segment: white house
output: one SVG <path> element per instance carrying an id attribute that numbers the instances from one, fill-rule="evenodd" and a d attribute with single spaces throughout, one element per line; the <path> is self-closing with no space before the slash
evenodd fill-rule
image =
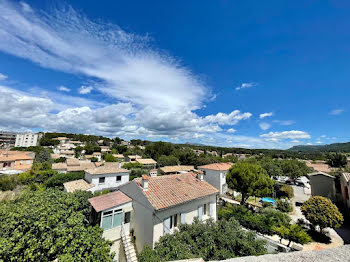
<path id="1" fill-rule="evenodd" d="M 132 199 L 127 196 L 120 191 L 116 191 L 110 193 L 92 198 L 88 200 L 93 207 L 91 219 L 93 223 L 100 225 L 100 227 L 104 229 L 103 237 L 113 242 L 111 249 L 111 251 L 116 253 L 115 259 L 118 261 L 125 261 L 126 256 L 125 253 L 135 259 L 129 259 L 135 262 L 136 254 L 129 237 L 130 227 L 130 223 L 132 215 Z"/>
<path id="2" fill-rule="evenodd" d="M 218 189 L 220 194 L 224 194 L 227 192 L 226 175 L 228 171 L 231 167 L 234 164 L 230 163 L 215 163 L 206 165 L 201 166 L 197 166 L 199 170 L 203 171 L 204 176 L 204 180 L 206 181 Z"/>
<path id="3" fill-rule="evenodd" d="M 134 235 L 136 248 L 139 253 L 146 244 L 153 247 L 160 237 L 166 234 L 174 232 L 181 223 L 192 223 L 194 218 L 197 217 L 201 220 L 205 220 L 211 218 L 216 221 L 217 217 L 216 208 L 216 202 L 218 190 L 208 183 L 203 180 L 203 177 L 198 177 L 193 173 L 181 173 L 183 174 L 168 175 L 152 177 L 145 175 L 130 182 L 120 187 L 119 190 L 132 199 L 133 213 L 130 226 Z"/>
<path id="4" fill-rule="evenodd" d="M 126 169 L 119 168 L 119 163 L 114 163 L 104 163 L 104 165 L 91 169 L 85 170 L 85 180 L 89 183 L 95 186 L 90 190 L 93 192 L 102 190 L 107 189 L 111 189 L 116 188 L 128 182 L 129 182 L 129 175 L 130 171 Z"/>
<path id="5" fill-rule="evenodd" d="M 43 135 L 42 133 L 17 133 L 16 136 L 15 147 L 26 147 L 35 146 L 39 145 L 39 141 Z"/>

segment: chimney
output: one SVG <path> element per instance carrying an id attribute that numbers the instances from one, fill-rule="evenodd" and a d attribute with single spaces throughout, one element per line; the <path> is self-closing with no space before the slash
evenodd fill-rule
<path id="1" fill-rule="evenodd" d="M 204 176 L 203 171 L 199 170 L 198 169 L 197 178 L 198 179 L 201 181 L 204 181 Z"/>
<path id="2" fill-rule="evenodd" d="M 143 189 L 143 191 L 147 191 L 148 189 L 148 185 L 150 177 L 146 175 L 142 175 L 141 185 Z"/>

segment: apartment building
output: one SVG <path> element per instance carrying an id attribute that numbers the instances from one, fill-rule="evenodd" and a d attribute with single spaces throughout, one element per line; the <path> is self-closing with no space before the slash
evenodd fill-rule
<path id="1" fill-rule="evenodd" d="M 0 131 L 0 147 L 5 147 L 3 148 L 11 147 L 15 145 L 16 137 L 16 133 L 14 132 Z"/>
<path id="2" fill-rule="evenodd" d="M 18 133 L 16 136 L 15 143 L 15 147 L 26 147 L 35 146 L 39 145 L 39 142 L 43 135 L 42 133 Z"/>

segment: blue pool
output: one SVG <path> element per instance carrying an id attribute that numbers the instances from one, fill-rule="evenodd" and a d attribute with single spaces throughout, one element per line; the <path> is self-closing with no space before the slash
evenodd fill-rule
<path id="1" fill-rule="evenodd" d="M 260 202 L 265 202 L 270 203 L 275 206 L 276 205 L 276 201 L 274 199 L 266 197 L 263 198 L 262 199 L 261 197 Z"/>

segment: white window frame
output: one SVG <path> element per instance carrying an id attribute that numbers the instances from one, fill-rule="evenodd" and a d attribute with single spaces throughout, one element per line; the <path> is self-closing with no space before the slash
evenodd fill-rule
<path id="1" fill-rule="evenodd" d="M 114 215 L 120 213 L 122 214 L 122 217 L 121 224 L 124 224 L 124 219 L 123 210 L 119 208 L 114 209 L 105 211 L 102 211 L 101 216 L 100 227 L 104 229 L 104 230 L 107 230 L 115 228 L 113 225 L 114 219 Z M 110 228 L 106 229 L 103 228 L 102 226 L 102 222 L 104 217 L 109 217 L 107 216 L 112 216 L 112 223 Z M 105 213 L 110 212 L 112 211 L 112 213 L 110 214 L 105 215 Z"/>

